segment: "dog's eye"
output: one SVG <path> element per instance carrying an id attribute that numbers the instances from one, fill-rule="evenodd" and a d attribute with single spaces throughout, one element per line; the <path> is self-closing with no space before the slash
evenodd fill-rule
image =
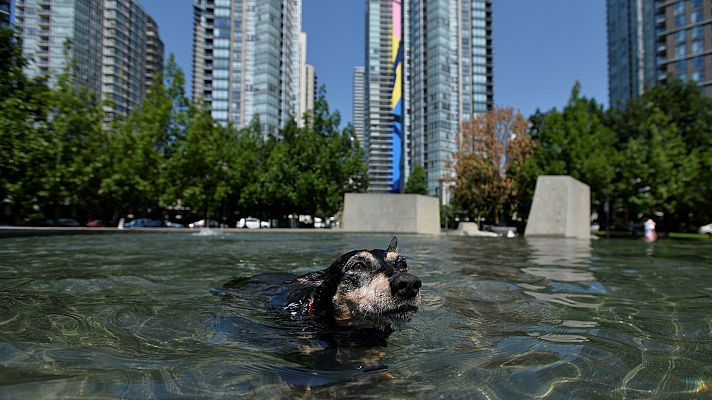
<path id="1" fill-rule="evenodd" d="M 353 264 L 351 268 L 354 270 L 358 271 L 362 271 L 366 269 L 366 267 L 364 263 L 360 262 L 355 262 L 357 263 Z"/>
<path id="2" fill-rule="evenodd" d="M 405 261 L 406 260 L 398 260 L 396 264 L 396 268 L 399 270 L 407 270 L 408 267 Z"/>

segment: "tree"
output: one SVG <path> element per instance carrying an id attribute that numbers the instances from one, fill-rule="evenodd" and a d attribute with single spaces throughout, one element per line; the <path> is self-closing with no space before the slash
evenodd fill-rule
<path id="1" fill-rule="evenodd" d="M 588 99 L 580 96 L 580 85 L 577 81 L 573 88 L 569 101 L 562 111 L 553 109 L 543 114 L 537 113 L 532 121 L 532 127 L 535 131 L 536 140 L 532 157 L 526 160 L 517 168 L 520 208 L 523 214 L 528 212 L 537 176 L 542 175 L 570 175 L 590 186 L 593 206 L 600 206 L 612 190 L 611 183 L 614 179 L 618 157 L 615 134 L 603 122 L 603 108 L 592 99 Z"/>
<path id="2" fill-rule="evenodd" d="M 209 110 L 204 107 L 191 107 L 189 123 L 183 135 L 177 139 L 172 154 L 166 165 L 166 169 L 170 177 L 171 186 L 167 187 L 162 199 L 165 204 L 175 203 L 179 200 L 195 212 L 201 214 L 206 221 L 212 216 L 216 215 L 227 198 L 238 171 L 231 167 L 231 162 L 236 159 L 236 141 L 231 128 L 219 125 L 212 118 Z"/>
<path id="3" fill-rule="evenodd" d="M 40 181 L 46 172 L 45 165 L 47 154 L 46 138 L 44 134 L 46 127 L 49 92 L 44 77 L 29 79 L 21 72 L 27 61 L 22 55 L 19 39 L 12 30 L 0 27 L 0 201 L 7 202 L 11 208 L 15 223 L 19 223 L 22 216 L 29 212 L 36 203 L 36 196 L 40 189 Z"/>
<path id="4" fill-rule="evenodd" d="M 77 207 L 94 208 L 97 204 L 95 194 L 99 186 L 104 157 L 102 156 L 105 142 L 101 126 L 103 115 L 100 104 L 95 95 L 75 81 L 76 65 L 73 60 L 68 62 L 61 74 L 57 78 L 55 86 L 49 93 L 47 120 L 34 132 L 38 134 L 31 139 L 43 155 L 43 161 L 39 163 L 42 169 L 35 195 L 38 203 L 47 207 L 55 221 L 62 215 L 62 206 L 70 206 L 73 214 L 77 214 Z M 65 46 L 65 56 L 69 55 L 70 45 L 68 42 Z"/>
<path id="5" fill-rule="evenodd" d="M 416 165 L 409 176 L 405 188 L 404 192 L 407 193 L 427 195 L 427 184 L 425 171 L 421 165 Z"/>
<path id="6" fill-rule="evenodd" d="M 622 108 L 611 108 L 606 115 L 606 122 L 617 135 L 617 146 L 622 155 L 618 168 L 613 194 L 618 212 L 624 216 L 626 222 L 654 213 L 663 213 L 663 221 L 668 227 L 694 224 L 695 219 L 701 223 L 712 216 L 708 206 L 712 176 L 706 166 L 705 154 L 712 144 L 712 100 L 704 98 L 694 83 L 685 84 L 675 79 L 670 79 L 661 84 L 651 87 L 638 99 L 631 100 Z"/>
<path id="7" fill-rule="evenodd" d="M 640 137 L 631 138 L 627 141 L 623 150 L 615 187 L 615 191 L 624 211 L 631 214 L 637 219 L 639 214 L 642 218 L 653 216 L 657 212 L 672 214 L 684 203 L 689 186 L 698 175 L 699 161 L 696 156 L 688 158 L 684 142 L 678 137 L 675 125 L 670 122 L 661 110 L 651 114 L 639 128 Z"/>
<path id="8" fill-rule="evenodd" d="M 512 212 L 511 200 L 513 196 L 514 185 L 513 176 L 510 171 L 510 166 L 519 166 L 531 152 L 531 140 L 527 132 L 527 122 L 520 113 L 508 108 L 498 108 L 463 123 L 461 131 L 458 136 L 458 150 L 455 154 L 455 170 L 456 174 L 455 201 L 475 217 L 492 216 L 497 223 L 507 204 Z"/>
<path id="9" fill-rule="evenodd" d="M 172 184 L 170 171 L 164 162 L 171 156 L 175 143 L 183 134 L 188 123 L 188 101 L 185 97 L 183 89 L 184 78 L 171 53 L 164 70 L 149 89 L 141 105 L 124 120 L 117 119 L 110 130 L 109 141 L 111 173 L 101 182 L 102 193 L 114 211 L 112 220 L 129 212 L 140 215 L 151 214 L 158 216 L 160 207 L 169 205 L 163 196 Z"/>

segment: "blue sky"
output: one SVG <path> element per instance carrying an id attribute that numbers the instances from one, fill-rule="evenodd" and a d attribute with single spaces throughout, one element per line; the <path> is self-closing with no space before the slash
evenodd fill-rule
<path id="1" fill-rule="evenodd" d="M 494 0 L 494 17 L 495 105 L 517 108 L 527 116 L 539 108 L 546 110 L 564 105 L 576 80 L 581 81 L 583 94 L 605 104 L 608 100 L 607 92 L 605 2 L 600 0 Z M 364 18 L 365 0 L 303 0 L 303 29 L 308 35 L 308 63 L 315 65 L 319 83 L 327 86 L 327 98 L 332 109 L 338 109 L 342 115 L 342 122 L 350 122 L 352 114 L 352 71 L 354 66 L 364 64 Z M 172 51 L 188 78 L 187 90 L 190 94 L 191 53 L 192 49 L 192 0 L 140 0 L 142 5 L 157 21 L 167 54 Z"/>

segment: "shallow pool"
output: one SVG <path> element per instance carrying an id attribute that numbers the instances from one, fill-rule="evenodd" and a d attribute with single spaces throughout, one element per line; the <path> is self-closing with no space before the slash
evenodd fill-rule
<path id="1" fill-rule="evenodd" d="M 357 248 L 385 248 L 391 238 L 387 235 L 246 232 L 199 236 L 188 233 L 120 234 L 0 239 L 0 398 L 113 397 L 140 398 L 252 397 L 271 398 L 446 398 L 495 399 L 712 398 L 712 242 L 577 241 L 399 236 L 400 250 L 408 259 L 411 271 L 423 279 L 423 306 L 414 319 L 382 343 L 333 347 L 287 315 L 270 310 L 255 297 L 223 296 L 219 289 L 232 278 L 267 272 L 291 272 L 301 274 L 326 267 L 342 253 Z"/>

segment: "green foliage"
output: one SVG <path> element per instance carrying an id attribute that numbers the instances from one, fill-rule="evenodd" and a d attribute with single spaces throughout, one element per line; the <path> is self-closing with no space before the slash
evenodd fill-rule
<path id="1" fill-rule="evenodd" d="M 615 146 L 616 134 L 602 123 L 603 108 L 594 101 L 580 96 L 580 84 L 576 83 L 566 107 L 561 111 L 554 109 L 542 114 L 538 112 L 530 119 L 533 130 L 532 135 L 535 139 L 534 155 L 526 160 L 518 171 L 519 178 L 518 183 L 522 204 L 531 204 L 537 175 L 570 175 L 590 186 L 594 205 L 600 204 L 612 190 L 611 183 L 615 175 L 617 154 Z M 522 212 L 528 212 L 528 207 L 523 207 Z"/>
<path id="2" fill-rule="evenodd" d="M 614 188 L 615 211 L 629 219 L 636 219 L 640 216 L 664 213 L 663 218 L 667 224 L 680 225 L 702 224 L 712 217 L 712 211 L 709 207 L 709 200 L 712 195 L 712 175 L 708 155 L 712 146 L 712 100 L 704 97 L 694 83 L 685 83 L 672 79 L 650 88 L 638 99 L 630 101 L 624 108 L 611 108 L 607 115 L 607 124 L 618 133 L 618 146 L 621 156 Z"/>
<path id="3" fill-rule="evenodd" d="M 21 52 L 18 38 L 12 30 L 2 28 L 0 34 L 0 200 L 9 201 L 15 216 L 15 223 L 19 222 L 20 216 L 28 213 L 34 204 L 35 194 L 41 189 L 40 181 L 44 174 L 48 144 L 44 129 L 48 106 L 49 90 L 41 79 L 30 80 L 21 71 L 26 62 Z"/>
<path id="4" fill-rule="evenodd" d="M 366 170 L 362 151 L 355 141 L 353 127 L 347 126 L 341 133 L 338 128 L 340 121 L 339 113 L 330 113 L 326 101 L 323 87 L 320 96 L 316 103 L 312 121 L 303 128 L 299 128 L 294 120 L 289 121 L 282 132 L 282 138 L 275 143 L 268 157 L 264 172 L 259 178 L 263 192 L 263 202 L 272 215 L 300 214 L 330 216 L 336 213 L 342 206 L 344 192 L 365 190 Z"/>
<path id="5" fill-rule="evenodd" d="M 46 128 L 41 130 L 46 160 L 44 172 L 40 178 L 40 189 L 37 193 L 38 200 L 52 208 L 52 217 L 56 219 L 60 217 L 60 206 L 70 204 L 86 209 L 95 208 L 98 204 L 96 193 L 100 185 L 102 172 L 107 161 L 104 153 L 96 151 L 105 147 L 106 141 L 102 127 L 103 115 L 100 104 L 92 93 L 75 83 L 72 76 L 75 65 L 70 62 L 57 80 L 56 86 L 49 96 L 49 116 Z"/>
<path id="6" fill-rule="evenodd" d="M 703 97 L 697 86 L 670 80 L 662 84 L 649 88 L 641 98 L 605 112 L 595 101 L 580 97 L 578 84 L 574 86 L 570 100 L 562 112 L 555 109 L 544 113 L 538 111 L 530 117 L 530 131 L 535 141 L 534 155 L 527 159 L 517 173 L 516 185 L 520 187 L 518 196 L 521 203 L 530 203 L 537 176 L 545 174 L 569 174 L 591 186 L 593 205 L 602 215 L 604 199 L 609 199 L 612 205 L 612 221 L 626 223 L 657 215 L 662 217 L 665 226 L 692 226 L 699 225 L 712 218 L 709 203 L 712 193 L 712 100 Z"/>
<path id="7" fill-rule="evenodd" d="M 424 168 L 420 165 L 416 165 L 411 172 L 408 178 L 404 191 L 406 193 L 427 195 L 427 185 L 426 176 Z"/>
<path id="8" fill-rule="evenodd" d="M 166 171 L 166 161 L 171 155 L 176 141 L 183 135 L 188 119 L 188 100 L 184 97 L 183 86 L 184 80 L 182 72 L 178 68 L 172 54 L 166 65 L 164 73 L 160 74 L 149 90 L 141 105 L 124 120 L 116 120 L 109 132 L 108 151 L 110 170 L 101 183 L 101 194 L 112 210 L 112 220 L 128 213 L 159 216 L 161 206 L 170 205 L 165 203 L 165 194 L 172 185 Z"/>
<path id="9" fill-rule="evenodd" d="M 180 200 L 185 205 L 207 218 L 218 213 L 220 207 L 226 200 L 234 183 L 237 179 L 237 171 L 229 164 L 236 158 L 237 152 L 236 142 L 232 129 L 218 125 L 213 120 L 208 109 L 193 107 L 190 113 L 190 121 L 183 135 L 178 139 L 175 145 L 173 155 L 166 163 L 166 173 L 171 184 L 165 191 L 163 198 L 166 203 L 174 203 Z"/>

